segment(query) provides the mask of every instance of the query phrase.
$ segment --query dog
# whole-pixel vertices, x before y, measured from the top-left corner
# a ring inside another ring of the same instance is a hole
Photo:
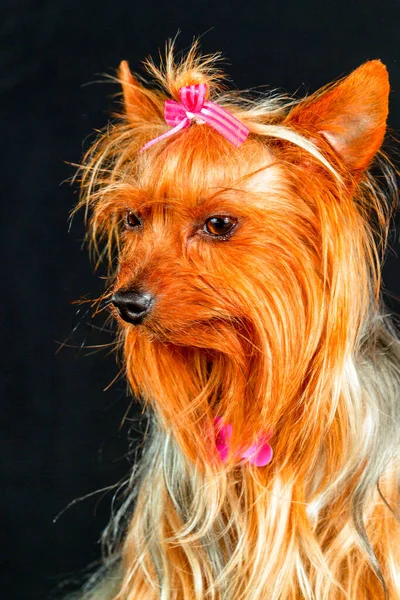
[[[378,59],[367,62],[347,76],[300,100],[273,93],[258,95],[227,90],[216,56],[202,56],[196,44],[178,60],[171,45],[159,67],[150,58],[145,64],[154,84],[132,75],[127,62],[121,62],[116,80],[122,85],[121,113],[86,153],[80,172],[81,202],[90,216],[88,236],[99,257],[111,260],[111,283],[102,298],[116,320],[123,367],[131,394],[140,399],[150,421],[140,462],[136,465],[120,509],[106,532],[108,549],[100,576],[91,580],[80,597],[113,600],[400,600],[400,343],[393,320],[381,298],[381,270],[397,196],[395,171],[381,149],[386,129],[389,88],[387,69]]]

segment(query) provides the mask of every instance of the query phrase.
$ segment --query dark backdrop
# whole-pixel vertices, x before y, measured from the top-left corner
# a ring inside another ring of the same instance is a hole
[[[128,59],[134,71],[146,54],[156,55],[165,40],[182,30],[177,46],[184,50],[195,35],[204,34],[201,45],[206,52],[221,50],[229,60],[228,69],[238,89],[268,84],[300,95],[352,70],[367,59],[380,58],[388,65],[392,84],[390,127],[400,130],[400,74],[398,32],[400,5],[398,1],[278,1],[274,0],[234,2],[187,0],[157,2],[68,0],[2,1],[0,60],[1,72],[1,229],[3,290],[2,375],[5,384],[1,412],[1,481],[5,483],[0,510],[5,538],[0,547],[3,577],[0,594],[3,598],[31,600],[46,598],[56,585],[99,557],[98,537],[108,518],[113,492],[97,494],[71,506],[54,524],[53,519],[70,501],[115,483],[127,472],[127,426],[120,426],[129,404],[122,380],[103,391],[118,373],[112,356],[105,350],[78,349],[81,344],[92,345],[112,342],[112,335],[92,327],[84,308],[76,318],[77,305],[71,303],[85,294],[93,298],[103,285],[99,275],[93,275],[86,251],[82,249],[83,215],[77,215],[69,233],[67,217],[76,200],[77,189],[66,183],[75,170],[67,163],[78,163],[87,134],[104,125],[113,106],[114,85],[96,83],[104,72],[113,73],[121,59]],[[400,295],[398,262],[392,252],[385,265],[384,276],[388,292]],[[57,353],[60,341],[70,344]],[[395,311],[398,307],[395,300],[388,299]]]

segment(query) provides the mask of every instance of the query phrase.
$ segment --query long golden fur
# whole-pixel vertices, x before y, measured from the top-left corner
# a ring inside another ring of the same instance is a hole
[[[146,63],[158,86],[147,87],[131,75],[127,63],[121,63],[118,79],[123,87],[124,113],[102,133],[85,158],[81,173],[83,194],[81,202],[91,214],[89,233],[95,253],[119,261],[104,299],[121,289],[138,288],[150,291],[157,301],[141,326],[128,323],[117,316],[124,366],[132,395],[140,397],[151,418],[141,463],[134,470],[123,506],[108,528],[105,563],[101,576],[84,594],[85,598],[121,600],[400,600],[400,342],[382,303],[380,271],[396,197],[395,180],[389,161],[379,152],[385,132],[389,88],[386,68],[378,61],[370,61],[340,81],[299,102],[274,94],[257,97],[226,91],[213,57],[201,57],[196,46],[178,63],[171,47],[161,68]],[[237,149],[209,126],[196,124],[139,154],[143,144],[169,129],[163,118],[164,99],[177,98],[180,86],[202,82],[208,85],[211,99],[227,109],[251,130],[247,141]],[[250,445],[259,431],[272,431],[273,461],[259,468],[237,458],[237,448]],[[233,430],[228,461],[220,461],[212,434],[216,415],[231,423]],[[204,232],[204,221],[212,215],[231,215],[238,223],[230,238],[214,238]],[[141,227],[130,230],[123,227],[127,212],[140,216]]]

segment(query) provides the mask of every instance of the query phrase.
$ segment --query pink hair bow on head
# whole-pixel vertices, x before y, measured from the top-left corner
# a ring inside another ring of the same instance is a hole
[[[259,436],[258,441],[254,443],[245,451],[239,454],[239,457],[246,459],[252,464],[259,467],[264,466],[271,462],[273,454],[272,447],[267,443],[273,433],[267,433]],[[221,417],[215,417],[214,424],[216,436],[216,446],[221,459],[224,463],[226,460],[228,455],[230,439],[232,434],[232,425],[228,424],[224,425]]]
[[[249,129],[226,110],[217,104],[205,99],[207,90],[207,85],[203,83],[181,87],[179,91],[180,103],[173,100],[165,100],[164,116],[167,123],[174,128],[148,142],[141,148],[140,153],[152,145],[188,127],[193,121],[199,124],[208,124],[220,133],[236,147],[240,146],[248,136]]]

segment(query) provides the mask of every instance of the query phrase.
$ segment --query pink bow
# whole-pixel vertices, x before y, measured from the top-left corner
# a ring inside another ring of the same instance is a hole
[[[167,123],[174,128],[148,142],[141,148],[141,152],[155,143],[168,137],[189,126],[192,121],[202,124],[206,123],[218,131],[236,147],[240,146],[248,136],[249,129],[242,123],[227,111],[216,103],[205,100],[207,85],[203,83],[181,87],[179,93],[180,103],[173,100],[165,100],[164,116]]]
[[[262,434],[258,441],[254,443],[246,450],[240,454],[240,458],[248,459],[250,463],[258,467],[267,465],[272,460],[273,452],[271,446],[267,443],[273,433],[268,433],[266,434]],[[228,457],[229,444],[232,433],[232,425],[228,424],[224,425],[222,421],[221,417],[215,417],[214,424],[216,435],[216,445],[221,459],[224,463]]]

